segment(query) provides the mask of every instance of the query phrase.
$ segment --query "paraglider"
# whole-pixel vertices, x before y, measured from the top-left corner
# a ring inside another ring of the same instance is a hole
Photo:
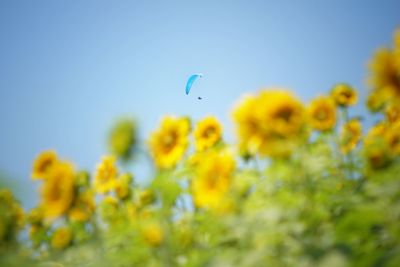
[[[194,74],[190,76],[187,82],[186,87],[186,95],[188,95],[194,82],[199,78],[200,78],[204,75],[200,73],[197,74]]]

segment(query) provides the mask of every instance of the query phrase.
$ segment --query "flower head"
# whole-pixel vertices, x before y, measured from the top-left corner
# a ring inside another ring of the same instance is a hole
[[[396,62],[396,54],[392,50],[384,48],[377,51],[374,56],[369,65],[370,70],[371,74],[369,82],[373,90],[379,91],[384,95],[390,95],[386,100],[390,101],[394,99],[398,101],[400,98],[400,69]]]
[[[164,239],[164,234],[160,224],[155,222],[149,222],[144,225],[144,226],[142,230],[143,237],[145,241],[145,242],[152,246],[157,246],[161,245],[161,244]]]
[[[334,103],[332,99],[328,97],[320,97],[313,100],[310,105],[308,109],[308,117],[311,127],[315,129],[320,131],[324,131],[333,129],[336,123],[336,108]]]
[[[238,127],[239,142],[241,150],[253,154],[257,152],[262,155],[277,156],[286,156],[291,153],[303,131],[305,123],[304,112],[304,108],[300,101],[290,93],[284,90],[263,90],[256,96],[247,98],[235,109],[233,114]]]
[[[117,175],[117,168],[115,164],[116,160],[114,156],[104,156],[101,162],[97,167],[95,176],[94,185],[96,191],[100,193],[106,193],[114,189],[116,179]]]
[[[194,202],[197,207],[205,207],[217,210],[222,200],[228,192],[232,182],[232,177],[235,166],[235,162],[232,157],[232,156],[225,152],[210,151],[199,164],[197,168],[197,173],[192,182],[191,186],[193,194]]]
[[[221,139],[222,129],[221,125],[215,117],[209,116],[198,122],[198,123],[194,131],[195,142],[196,148],[198,151],[202,151],[213,146]]]
[[[67,247],[71,242],[72,238],[72,233],[70,229],[68,228],[62,227],[64,228],[59,228],[53,233],[51,241],[51,246],[56,249],[63,249]]]
[[[56,152],[49,150],[50,151],[45,151],[38,155],[33,164],[32,178],[35,179],[42,179],[46,178],[50,170],[55,164],[58,161]]]
[[[351,106],[357,103],[358,97],[356,92],[350,85],[342,83],[341,83],[334,86],[331,92],[331,95],[334,100],[338,106]]]
[[[115,189],[116,195],[118,198],[122,200],[127,198],[130,194],[130,185],[132,181],[132,177],[129,173],[125,173],[121,175],[120,175],[117,180],[115,185]]]
[[[184,118],[165,117],[162,121],[159,129],[152,134],[149,141],[150,153],[155,162],[156,166],[163,169],[167,168],[166,169],[174,167],[178,162],[184,155],[188,146],[188,136],[190,129],[190,125],[188,119]]]
[[[353,150],[361,139],[362,129],[362,127],[360,121],[356,119],[351,119],[345,124],[343,126],[341,133],[341,150],[343,153],[347,153]]]
[[[387,131],[384,136],[385,140],[387,143],[392,155],[396,156],[400,156],[400,122],[398,122],[396,123],[389,126],[391,127],[388,127]]]
[[[74,171],[73,167],[70,163],[66,162],[58,162],[52,169],[47,178],[44,182],[41,189],[42,205],[45,218],[52,219],[62,215],[67,212],[73,201],[74,197]]]

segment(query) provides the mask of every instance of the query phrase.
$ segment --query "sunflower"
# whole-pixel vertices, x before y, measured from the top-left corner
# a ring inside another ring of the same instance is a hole
[[[120,199],[123,200],[129,197],[131,192],[130,185],[132,181],[132,175],[128,174],[130,173],[125,173],[121,175],[120,175],[117,180],[116,182],[115,189],[116,196]]]
[[[235,162],[232,157],[232,156],[225,152],[210,151],[200,164],[198,165],[196,175],[193,180],[191,186],[194,202],[197,207],[206,207],[214,210],[218,209],[224,198],[228,192],[232,183],[232,175],[235,168]]]
[[[353,150],[361,139],[362,131],[362,127],[360,121],[356,119],[352,119],[347,122],[347,123],[343,125],[343,127],[341,131],[341,151],[344,153],[348,153]]]
[[[336,108],[334,103],[332,99],[328,97],[320,97],[313,100],[310,105],[308,109],[308,117],[311,127],[315,129],[320,131],[324,131],[333,129],[336,123]]]
[[[239,147],[243,154],[248,153],[252,155],[258,152],[262,155],[277,156],[287,156],[297,144],[304,128],[304,108],[300,101],[289,92],[284,90],[263,90],[256,96],[251,96],[247,98],[237,106],[233,113],[234,119],[237,125],[239,139]]]
[[[261,107],[260,114],[259,114],[263,129],[271,135],[273,136],[286,138],[298,135],[301,131],[304,125],[304,109],[300,101],[295,98],[289,91],[279,90],[269,91],[265,90],[260,93],[259,99]]]
[[[334,100],[338,106],[342,106],[343,107],[347,106],[351,106],[357,103],[358,97],[356,92],[350,85],[342,83],[341,83],[334,86],[331,91],[331,95]]]
[[[391,125],[387,130],[384,137],[388,145],[391,152],[394,156],[399,156],[400,154],[400,122],[398,122],[396,123]]]
[[[104,156],[101,162],[97,167],[95,176],[94,185],[96,191],[100,193],[106,193],[110,191],[114,188],[116,180],[117,174],[117,169],[115,163],[116,160],[114,156]]]
[[[195,143],[196,148],[198,151],[202,151],[213,146],[221,139],[222,129],[221,125],[215,117],[209,116],[198,122],[198,123],[194,131]]]
[[[51,150],[47,151],[45,151],[38,155],[34,161],[33,165],[32,178],[35,179],[45,179],[50,170],[55,164],[58,161],[56,152]]]
[[[394,99],[398,101],[400,100],[400,69],[396,60],[396,54],[392,50],[384,48],[386,49],[381,49],[376,52],[369,65],[371,73],[370,77],[369,82],[373,89],[378,91],[384,95],[389,95],[388,100]]]
[[[390,99],[390,95],[387,91],[383,90],[372,90],[367,97],[367,101],[366,104],[368,108],[371,112],[377,112],[381,111],[389,100]]]
[[[247,95],[237,106],[233,112],[233,118],[237,125],[237,134],[239,138],[240,148],[241,154],[248,154],[253,155],[258,151],[264,140],[261,125],[260,119],[256,112],[260,107],[258,99],[254,96]]]
[[[400,122],[400,106],[392,104],[385,109],[385,113],[387,121],[392,124],[395,124],[396,122]]]
[[[53,219],[64,214],[68,210],[72,203],[74,199],[74,171],[73,167],[70,163],[66,162],[58,162],[55,166],[51,168],[47,178],[42,186],[41,191],[42,205],[45,218]]]
[[[163,230],[160,224],[156,222],[148,222],[143,226],[142,230],[142,234],[145,242],[150,245],[155,247],[160,245],[163,241],[164,239],[164,235]]]
[[[188,136],[190,129],[190,124],[188,119],[184,118],[165,117],[162,121],[159,129],[153,133],[150,137],[149,143],[150,151],[152,157],[155,162],[156,166],[160,168],[165,169],[174,167],[177,163],[184,155],[188,146]]]
[[[63,228],[59,228],[53,233],[51,241],[51,246],[56,249],[63,249],[65,248],[71,243],[72,239],[72,233],[70,229],[65,227],[61,227]]]

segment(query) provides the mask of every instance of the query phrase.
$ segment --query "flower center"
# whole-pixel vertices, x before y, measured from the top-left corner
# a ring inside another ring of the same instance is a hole
[[[283,107],[275,113],[275,117],[279,119],[281,119],[287,122],[289,122],[291,119],[294,113],[292,108],[288,107]]]

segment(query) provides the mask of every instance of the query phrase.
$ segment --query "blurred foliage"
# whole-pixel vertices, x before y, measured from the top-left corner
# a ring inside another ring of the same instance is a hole
[[[75,168],[72,163],[59,157],[54,151],[44,151],[33,161],[32,178],[41,184],[40,204],[25,214],[9,190],[0,190],[0,266],[250,266],[383,266],[400,267],[400,32],[395,34],[394,46],[377,52],[372,59],[370,69],[371,93],[367,103],[372,112],[382,112],[381,120],[364,134],[358,117],[349,117],[348,109],[358,101],[357,90],[343,82],[334,86],[329,95],[319,96],[306,105],[290,92],[282,89],[263,90],[242,99],[232,112],[237,131],[238,141],[234,144],[227,144],[223,139],[222,127],[215,117],[209,116],[193,125],[189,118],[168,116],[161,121],[160,127],[149,136],[146,151],[154,165],[154,177],[145,185],[138,185],[133,174],[122,169],[132,162],[137,142],[135,122],[128,120],[118,121],[109,134],[110,155],[104,155],[93,174]]]

